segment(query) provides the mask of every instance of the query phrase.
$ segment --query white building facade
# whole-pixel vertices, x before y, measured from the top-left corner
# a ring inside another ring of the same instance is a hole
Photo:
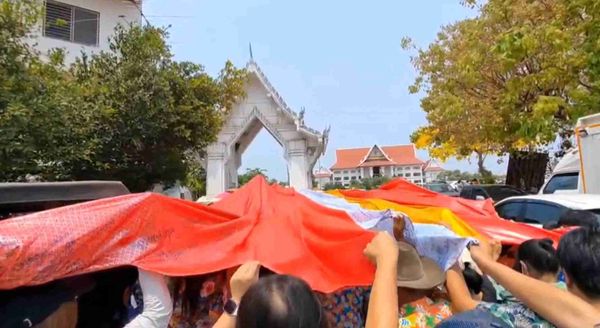
[[[65,63],[71,63],[84,52],[90,54],[104,50],[109,50],[109,38],[118,24],[127,25],[131,23],[140,23],[142,18],[141,10],[142,0],[44,0],[43,17],[38,29],[33,32],[31,43],[44,55],[51,49],[60,48],[65,50],[66,54]]]
[[[333,174],[333,183],[339,183],[346,187],[350,186],[352,181],[361,180],[366,178],[381,177],[386,177],[390,178],[399,177],[403,178],[413,183],[420,184],[424,183],[424,174],[423,170],[425,162],[416,157],[416,151],[414,145],[408,145],[384,146],[381,147],[376,145],[370,148],[363,148],[341,149],[336,150],[336,162],[330,169]]]
[[[439,176],[444,170],[438,162],[432,159],[429,159],[424,166],[423,170],[425,177],[425,183],[429,183],[437,181]]]
[[[324,189],[326,185],[332,183],[333,173],[329,170],[326,168],[321,167],[313,173],[314,180],[314,184],[313,187],[319,189]]]

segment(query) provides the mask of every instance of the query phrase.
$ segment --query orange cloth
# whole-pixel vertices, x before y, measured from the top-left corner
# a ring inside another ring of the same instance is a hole
[[[36,285],[64,277],[126,265],[133,265],[146,270],[173,276],[202,274],[230,268],[250,260],[258,260],[266,267],[276,272],[290,274],[303,278],[316,290],[329,292],[348,286],[358,286],[372,283],[374,268],[361,253],[374,234],[357,226],[346,213],[321,206],[290,189],[268,185],[264,178],[258,176],[247,185],[211,207],[154,194],[136,194],[73,205],[6,220],[0,222],[0,289],[10,289],[26,285]]]
[[[549,238],[557,243],[562,233],[543,229],[524,224],[502,219],[497,215],[491,200],[477,201],[443,195],[418,186],[402,179],[396,179],[375,190],[366,191],[362,190],[342,190],[338,191],[345,197],[364,199],[381,199],[403,205],[420,206],[431,206],[447,208],[469,225],[485,236],[499,240],[506,244],[518,244],[533,238]]]

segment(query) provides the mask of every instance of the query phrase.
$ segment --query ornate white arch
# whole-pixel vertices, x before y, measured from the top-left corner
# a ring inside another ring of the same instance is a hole
[[[241,155],[261,129],[265,128],[283,148],[284,158],[286,159],[290,186],[297,188],[310,188],[312,183],[312,170],[317,160],[325,152],[329,129],[321,133],[304,125],[304,109],[298,114],[290,109],[283,99],[270,83],[257,64],[252,59],[246,67],[249,77],[245,87],[246,97],[232,108],[224,125],[218,136],[217,141],[208,147],[206,159],[207,183],[207,196],[215,196],[237,185],[237,171],[241,165]]]

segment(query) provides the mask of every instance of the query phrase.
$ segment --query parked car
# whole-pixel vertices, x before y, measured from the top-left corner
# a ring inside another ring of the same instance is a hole
[[[24,183],[0,183],[0,220],[12,217],[59,207],[92,200],[129,194],[129,190],[120,182],[114,181],[79,181],[75,182],[58,182]]]
[[[556,194],[552,195],[534,195],[511,197],[499,202],[494,206],[500,217],[519,222],[537,225],[546,226],[556,225],[563,214],[569,210],[582,210],[592,212],[600,219],[600,195],[588,194]]]
[[[511,186],[505,185],[464,185],[460,193],[460,197],[463,198],[475,200],[484,200],[490,198],[495,202],[498,202],[506,198],[516,196],[526,195],[527,193],[524,191]]]
[[[450,196],[455,197],[459,196],[459,193],[447,183],[427,183],[423,185],[423,187],[429,190],[440,193]]]

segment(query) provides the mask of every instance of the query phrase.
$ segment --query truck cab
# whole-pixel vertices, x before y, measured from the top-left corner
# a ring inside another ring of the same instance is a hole
[[[566,154],[556,166],[551,176],[540,190],[539,194],[568,193],[583,193],[600,194],[600,113],[580,118],[577,123],[576,128],[577,147]]]

